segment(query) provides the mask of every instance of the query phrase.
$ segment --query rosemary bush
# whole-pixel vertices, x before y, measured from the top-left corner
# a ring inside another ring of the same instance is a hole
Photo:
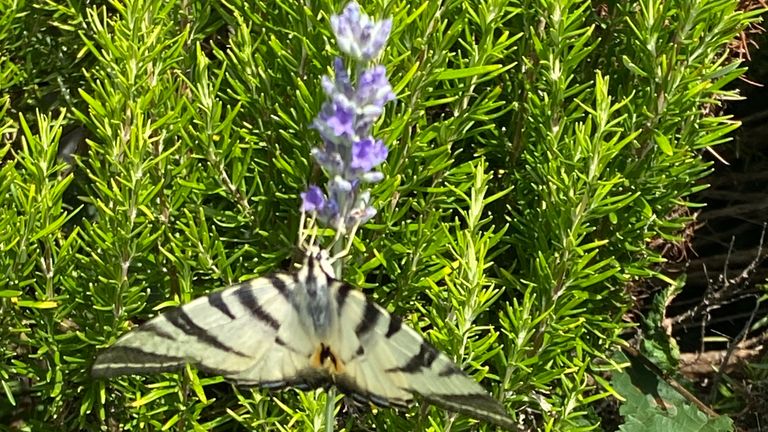
[[[620,367],[611,357],[629,323],[622,320],[631,303],[626,287],[638,279],[656,277],[661,256],[650,247],[655,239],[675,239],[686,220],[678,210],[710,171],[701,151],[725,141],[738,124],[715,114],[722,100],[736,96],[723,88],[745,71],[727,52],[728,42],[758,14],[737,12],[737,0],[649,0],[603,4],[574,0],[369,1],[361,6],[372,16],[392,16],[392,36],[382,59],[398,100],[388,107],[375,132],[390,148],[383,179],[371,192],[378,215],[359,230],[344,277],[421,332],[499,398],[523,427],[535,430],[594,430],[600,424],[595,402],[615,395],[606,373]],[[96,352],[162,309],[187,302],[214,289],[288,266],[298,240],[300,192],[324,180],[308,156],[320,137],[309,126],[325,100],[319,79],[330,70],[336,51],[328,19],[344,5],[337,1],[293,2],[283,0],[159,1],[0,0],[0,330],[0,427],[15,430],[317,430],[323,426],[326,392],[239,390],[189,367],[181,373],[98,381],[88,375]],[[335,430],[433,430],[490,430],[489,426],[424,405],[402,412],[337,403]]]

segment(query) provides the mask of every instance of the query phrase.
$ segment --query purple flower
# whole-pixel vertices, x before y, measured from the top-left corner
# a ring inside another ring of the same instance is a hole
[[[386,68],[380,65],[363,71],[360,75],[358,81],[358,90],[355,99],[356,103],[360,106],[366,107],[371,105],[377,107],[380,113],[381,110],[386,103],[395,99],[394,93],[386,75]]]
[[[334,97],[333,99],[324,103],[321,111],[315,119],[313,125],[321,134],[322,137],[330,141],[336,142],[338,137],[350,137],[354,136],[355,130],[356,107],[342,97]]]
[[[376,120],[383,112],[384,105],[395,98],[394,94],[386,76],[386,70],[383,65],[363,71],[358,78],[358,87],[353,99],[355,103],[357,116],[355,128],[355,131],[358,136],[365,136],[369,134],[373,124]]]
[[[350,164],[350,168],[366,172],[385,161],[388,153],[388,150],[382,140],[375,140],[371,137],[352,143],[352,158]]]
[[[342,59],[339,57],[334,58],[334,71],[335,79],[331,80],[326,74],[322,78],[322,87],[327,96],[332,97],[337,94],[342,94],[351,97],[354,93],[354,89],[351,83],[350,78]]]
[[[361,61],[369,61],[378,55],[386,43],[390,33],[392,25],[391,19],[386,19],[379,21],[374,21],[367,15],[360,12],[360,7],[355,1],[348,3],[341,15],[331,15],[331,25],[341,51]]]
[[[331,98],[340,98],[347,103],[353,103],[361,111],[366,111],[371,104],[380,112],[386,103],[396,98],[386,75],[386,67],[380,65],[363,70],[357,78],[357,91],[352,84],[348,73],[341,58],[336,57],[334,61],[334,80],[327,76],[322,76],[322,84],[325,94]]]
[[[366,69],[359,73],[356,88],[352,83],[341,58],[336,58],[334,62],[335,80],[325,75],[322,79],[322,84],[324,91],[331,101],[323,104],[323,110],[315,120],[314,126],[326,140],[338,142],[337,137],[345,136],[354,138],[368,135],[374,122],[382,114],[384,105],[395,98],[392,88],[386,76],[386,69],[383,65]]]
[[[364,183],[376,183],[382,180],[384,177],[383,173],[382,173],[378,171],[371,171],[358,176],[360,177],[360,181]]]
[[[362,225],[375,216],[377,212],[376,209],[370,206],[370,192],[366,190],[357,195],[357,198],[355,202],[348,213],[346,224],[348,226]]]
[[[326,203],[325,197],[321,189],[314,185],[310,185],[306,192],[301,193],[302,202],[301,211],[305,212],[310,211],[316,211],[321,209],[325,207]]]
[[[335,149],[334,144],[327,141],[325,143],[325,148],[313,148],[311,151],[311,156],[316,160],[318,164],[326,170],[330,175],[334,175],[343,172],[345,165],[341,155]]]
[[[351,226],[355,224],[360,225],[364,224],[373,217],[377,214],[377,210],[370,206],[359,209],[353,209],[350,215],[350,219],[347,223]]]
[[[339,204],[334,196],[339,196],[338,191],[331,191],[331,198],[327,198],[320,188],[314,185],[310,185],[306,191],[300,194],[302,199],[301,212],[313,212],[321,223],[330,226],[336,226],[339,219]]]
[[[331,199],[327,201],[326,206],[320,211],[318,216],[323,223],[331,226],[335,226],[338,219],[339,213],[339,206],[336,201]]]
[[[344,200],[344,196],[347,196],[351,191],[357,187],[357,182],[350,181],[338,175],[335,175],[329,184],[331,190],[331,194],[334,198],[340,202]]]

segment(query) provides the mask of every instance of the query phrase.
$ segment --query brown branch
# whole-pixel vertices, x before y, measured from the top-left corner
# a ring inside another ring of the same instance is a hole
[[[699,286],[714,283],[710,279],[708,274],[702,270],[703,271],[692,271],[687,273],[686,278],[686,284],[689,286]],[[768,268],[757,268],[752,276],[754,280],[762,281],[768,279]],[[683,306],[685,302],[679,301],[674,304],[677,306]],[[687,301],[692,303],[700,300],[697,299],[690,299]]]
[[[752,263],[755,259],[755,257],[760,249],[760,247],[756,247],[751,249],[734,251],[733,253],[713,255],[703,258],[691,260],[689,267],[698,268],[696,267],[717,268],[724,268],[727,266],[732,266],[739,267],[742,265]]]
[[[758,267],[765,259],[762,253],[766,228],[766,224],[764,223],[758,247],[750,264],[734,278],[728,278],[728,268],[734,256],[732,248],[733,238],[728,253],[724,259],[723,271],[716,283],[708,283],[706,292],[700,304],[677,316],[668,318],[670,324],[674,326],[693,320],[701,316],[707,317],[711,311],[721,307],[728,303],[733,302],[736,297],[743,296],[749,285],[748,283]],[[706,273],[707,267],[702,260],[700,264]],[[739,259],[744,258],[739,255]]]
[[[746,214],[757,212],[764,212],[768,207],[768,199],[763,199],[763,200],[745,204],[741,204],[724,207],[719,209],[715,209],[702,212],[700,216],[701,220],[707,220],[722,217],[735,217]]]
[[[723,322],[731,322],[738,319],[749,318],[752,314],[751,310],[745,312],[728,314],[728,315],[706,320],[707,325],[715,324]],[[697,321],[695,322],[688,322],[680,324],[675,328],[678,330],[686,330],[698,326],[702,323]],[[755,292],[749,292],[737,298],[733,298],[731,302],[736,302],[748,298],[755,298]],[[665,320],[665,322],[669,320]]]
[[[760,305],[759,296],[755,294],[755,304],[750,317],[743,327],[741,331],[735,340],[735,343],[731,343],[728,347],[722,362],[722,364],[728,364],[737,346],[744,341],[751,327]],[[714,401],[717,392],[719,388],[719,384],[725,371],[722,367],[715,376],[713,380],[712,385],[708,399],[710,401]],[[761,239],[761,245],[762,243],[762,237]]]
[[[768,194],[764,193],[752,193],[727,190],[717,190],[713,189],[711,190],[707,190],[700,192],[700,195],[705,198],[709,198],[714,199],[730,201],[738,201],[751,202],[768,199]]]
[[[712,178],[709,182],[711,187],[718,185],[728,184],[733,185],[742,185],[748,182],[759,182],[768,180],[768,170],[759,170],[755,172],[737,173],[733,173],[719,177]]]
[[[730,373],[738,369],[744,364],[760,356],[764,347],[763,345],[768,339],[768,331],[759,335],[732,345],[737,347],[732,352],[731,356],[728,356],[728,350],[715,350],[693,353],[681,353],[680,358],[680,372],[688,377],[692,379],[699,379],[713,374],[719,371],[726,373]]]
[[[749,223],[732,224],[731,229],[723,229],[723,227],[718,227],[716,232],[712,232],[712,234],[705,233],[699,228],[706,227],[710,228],[704,223],[696,227],[697,248],[701,248],[708,244],[723,245],[723,246],[728,244],[721,239],[736,237],[749,233],[754,229],[754,226],[761,226],[763,221],[754,222],[748,221]],[[744,221],[746,219],[742,218],[740,220]]]

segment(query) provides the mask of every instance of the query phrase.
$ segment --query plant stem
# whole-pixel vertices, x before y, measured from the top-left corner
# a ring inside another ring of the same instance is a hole
[[[326,390],[327,398],[326,396],[325,417],[325,432],[333,432],[335,423],[334,413],[335,415],[335,408],[336,388],[332,386]],[[332,264],[334,268],[335,277],[341,281],[342,277],[343,261],[340,259]],[[337,242],[333,247],[332,255],[340,252],[343,246],[344,242]]]
[[[326,390],[327,396],[325,410],[325,432],[333,432],[334,428],[335,421],[334,414],[335,408],[336,388],[332,386]]]

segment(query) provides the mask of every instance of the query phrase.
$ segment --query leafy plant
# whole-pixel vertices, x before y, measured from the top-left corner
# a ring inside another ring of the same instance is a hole
[[[600,3],[572,0],[397,1],[364,3],[369,15],[393,17],[392,37],[383,59],[399,101],[374,128],[390,149],[382,180],[371,192],[379,214],[359,231],[345,279],[406,320],[503,401],[523,429],[593,431],[600,424],[594,402],[617,394],[604,373],[620,368],[610,357],[627,326],[628,283],[656,276],[661,257],[652,242],[676,238],[687,218],[676,216],[710,170],[700,153],[726,140],[739,123],[715,114],[722,100],[737,96],[723,89],[745,69],[728,56],[727,43],[763,11],[739,12],[737,0],[652,0]],[[300,220],[298,202],[307,182],[324,181],[308,157],[319,136],[308,127],[324,99],[319,83],[336,54],[327,18],[342,7],[336,2],[243,1],[209,2],[0,0],[0,271],[0,423],[14,430],[316,430],[322,426],[326,393],[290,391],[275,394],[238,389],[189,368],[179,374],[94,381],[88,371],[95,354],[126,331],[162,311],[215,289],[289,265]],[[379,429],[489,430],[485,425],[426,406],[405,412],[337,404],[337,430]]]
[[[704,431],[729,431],[733,430],[732,420],[723,416],[711,418],[691,404],[662,380],[652,374],[636,374],[643,382],[636,385],[628,372],[617,372],[611,381],[614,387],[626,400],[621,406],[620,412],[626,422],[618,429],[625,432],[640,431],[667,431],[674,430],[683,432]],[[652,394],[641,389],[651,386],[654,390]]]

